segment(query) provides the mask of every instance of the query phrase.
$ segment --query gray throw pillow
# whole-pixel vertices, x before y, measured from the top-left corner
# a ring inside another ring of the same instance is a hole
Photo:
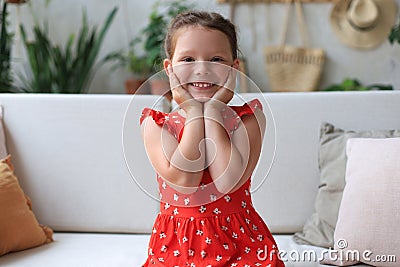
[[[352,131],[347,131],[337,128],[333,125],[325,122],[321,124],[320,135],[319,160],[320,178],[320,182],[315,202],[315,211],[306,222],[302,232],[295,233],[293,238],[296,243],[301,244],[306,244],[329,248],[334,246],[334,233],[343,191],[345,184],[345,174],[347,158],[346,155],[346,143],[349,138],[354,138],[358,137],[367,138],[379,138],[400,137],[400,130],[390,130]]]

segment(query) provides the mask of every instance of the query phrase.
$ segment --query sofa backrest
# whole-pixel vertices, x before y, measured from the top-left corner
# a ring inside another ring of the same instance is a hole
[[[256,208],[274,233],[292,233],[301,230],[305,222],[314,211],[314,203],[319,185],[319,172],[318,159],[320,127],[323,122],[327,122],[345,130],[357,130],[400,129],[400,91],[372,91],[370,92],[318,92],[296,93],[266,93],[262,95],[256,94],[242,94],[241,98],[248,100],[261,97],[264,106],[269,104],[273,117],[266,106],[264,110],[267,116],[268,124],[261,157],[253,178],[253,201]],[[274,132],[276,132],[276,151],[274,161],[267,177],[260,187],[259,185],[268,171],[274,147]],[[242,99],[236,97],[232,103],[242,103]],[[273,119],[275,123],[276,129],[273,128]]]
[[[124,116],[132,97],[127,95],[53,95],[8,94],[0,96],[0,103],[3,107],[5,132],[8,151],[12,156],[16,173],[25,192],[32,200],[34,212],[40,223],[51,226],[56,231],[123,232],[149,232],[158,210],[158,203],[147,196],[137,185],[130,173],[125,161],[122,141]],[[135,177],[142,181],[155,181],[155,173],[147,159],[142,142],[139,125],[139,118],[143,108],[153,106],[159,97],[150,95],[143,95],[133,99],[127,119],[131,128],[129,132],[135,134],[129,140],[136,153],[129,157],[135,162],[140,172],[134,170],[134,174],[146,177]],[[164,109],[160,105],[155,108]],[[157,188],[153,186],[155,193]]]
[[[32,199],[34,211],[41,223],[50,226],[57,231],[122,232],[137,233],[150,233],[155,218],[158,212],[158,203],[151,197],[157,194],[155,174],[144,150],[139,128],[139,117],[143,107],[151,107],[158,101],[158,96],[142,95],[133,96],[125,95],[45,95],[1,94],[0,103],[3,107],[5,131],[8,151],[12,154],[15,171],[26,194]],[[319,186],[318,159],[319,128],[322,122],[327,121],[340,128],[356,130],[383,129],[400,129],[400,91],[388,92],[342,92],[286,93],[242,94],[243,99],[261,98],[268,121],[268,125],[261,157],[253,178],[253,195],[254,205],[274,233],[292,233],[300,230],[314,209],[314,200]],[[161,101],[155,108],[166,111]],[[242,102],[237,96],[232,103]],[[271,124],[274,119],[276,128]],[[268,112],[268,104],[272,112]],[[128,106],[125,123],[124,118]]]

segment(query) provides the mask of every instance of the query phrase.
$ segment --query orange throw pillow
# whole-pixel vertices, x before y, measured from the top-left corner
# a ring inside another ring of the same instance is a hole
[[[0,256],[9,252],[22,250],[42,245],[53,241],[52,237],[53,231],[48,227],[40,225],[31,209],[31,203],[28,197],[25,195],[20,186],[17,178],[13,172],[13,167],[11,163],[11,157],[7,156],[6,158],[0,161]]]

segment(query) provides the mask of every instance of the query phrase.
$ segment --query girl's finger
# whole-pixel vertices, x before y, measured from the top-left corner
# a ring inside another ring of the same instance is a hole
[[[236,73],[237,72],[233,73],[234,70],[231,68],[229,71],[227,79],[224,85],[224,88],[228,89],[232,91],[234,91],[236,84]]]
[[[181,84],[178,78],[174,72],[172,71],[171,71],[169,75],[170,84],[171,88],[171,90],[177,89],[177,88],[181,87]],[[172,68],[170,69],[172,70]]]

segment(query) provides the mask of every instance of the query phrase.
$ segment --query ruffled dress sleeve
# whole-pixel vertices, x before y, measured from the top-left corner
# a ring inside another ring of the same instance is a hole
[[[254,99],[247,103],[245,103],[241,106],[232,106],[232,107],[238,115],[240,117],[244,116],[245,115],[250,115],[254,114],[255,110],[258,109],[263,109],[261,102],[257,99]]]
[[[236,129],[237,129],[242,118],[247,115],[252,115],[258,109],[262,110],[263,108],[261,103],[258,99],[254,99],[249,102],[242,104],[244,105],[238,106],[231,106],[223,111],[224,124],[227,129],[231,135]]]
[[[183,133],[183,130],[185,119],[176,112],[172,113],[166,113],[152,109],[148,108],[144,108],[141,115],[140,120],[140,124],[142,124],[144,120],[148,117],[151,117],[156,124],[165,127],[179,142],[181,138]]]
[[[141,115],[140,119],[140,123],[141,125],[145,118],[150,117],[154,120],[156,124],[161,125],[163,125],[165,122],[165,118],[167,114],[163,112],[148,108],[144,108]]]

